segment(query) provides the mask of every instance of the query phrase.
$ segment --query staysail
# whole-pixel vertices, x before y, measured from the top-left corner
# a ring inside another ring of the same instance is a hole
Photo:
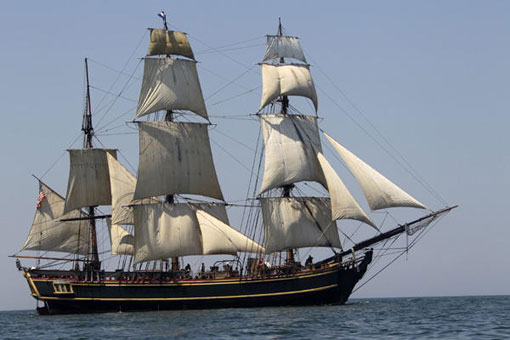
[[[344,161],[349,169],[360,185],[368,202],[369,206],[371,210],[376,210],[394,207],[412,207],[416,208],[427,209],[426,207],[403,190],[383,176],[348,150],[324,132],[326,137]]]
[[[134,255],[134,236],[122,227],[116,224],[112,224],[111,220],[107,218],[107,224],[109,232],[111,244],[111,251],[112,255]]]
[[[201,231],[202,237],[203,255],[220,254],[230,254],[235,255],[239,252],[258,253],[263,253],[264,249],[260,245],[233,228],[209,212],[198,208],[195,212]]]
[[[112,201],[112,216],[111,221],[114,225],[119,224],[130,225],[134,224],[134,219],[131,205],[145,203],[156,203],[160,201],[155,197],[139,200],[135,200],[133,199],[136,186],[136,178],[115,158],[109,154],[107,154],[108,165],[110,178]]]
[[[40,189],[40,193],[37,207],[31,229],[22,250],[47,251],[63,252],[84,255],[89,254],[89,234],[88,223],[85,221],[60,221],[63,219],[78,218],[86,216],[79,210],[74,210],[64,214],[65,199],[56,192],[39,180]]]
[[[317,158],[320,164],[326,179],[328,191],[330,192],[332,218],[333,220],[342,219],[354,219],[365,223],[377,229],[376,225],[372,221],[352,195],[338,175],[323,155],[323,154],[319,152]]]

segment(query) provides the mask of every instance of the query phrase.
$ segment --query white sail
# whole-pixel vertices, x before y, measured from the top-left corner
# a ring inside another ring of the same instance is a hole
[[[263,253],[264,249],[260,245],[233,228],[212,215],[202,210],[196,210],[196,214],[202,235],[203,255],[218,254],[230,254],[235,255],[239,252],[259,253]]]
[[[368,202],[369,206],[371,210],[376,210],[394,207],[412,207],[426,209],[426,207],[396,185],[383,176],[348,150],[339,143],[325,133],[324,134],[344,161],[349,169],[360,185]]]
[[[265,148],[265,163],[263,181],[260,192],[261,193],[280,186],[295,183],[301,181],[315,181],[320,183],[326,187],[326,182],[320,166],[317,160],[316,153],[321,151],[321,147],[316,118],[311,116],[305,116],[274,114],[265,114],[260,116]]]
[[[205,105],[196,67],[196,62],[190,60],[166,58],[144,58],[145,62],[143,80],[136,114],[136,118],[161,110],[189,110],[207,119],[207,111]]]
[[[178,55],[187,57],[191,59],[195,59],[189,42],[185,33],[181,32],[171,31],[159,29],[150,29],[150,41],[147,56],[156,55]]]
[[[91,206],[104,205],[111,205],[110,179],[106,154],[108,153],[116,158],[116,150],[104,149],[69,149],[70,161],[70,170],[64,212],[66,213],[79,208]]]
[[[126,205],[132,204],[136,182],[136,178],[112,156],[108,154],[107,157],[109,170],[112,199],[112,225],[123,224],[134,224],[134,219],[132,209]]]
[[[125,229],[120,226],[116,224],[112,224],[111,220],[107,218],[107,224],[109,232],[111,244],[111,251],[112,255],[134,255],[134,236]]]
[[[341,219],[354,219],[365,223],[377,229],[377,228],[349,191],[343,182],[323,155],[322,153],[318,153],[317,157],[321,166],[326,179],[328,190],[330,194],[332,219],[334,220]]]
[[[261,202],[265,234],[264,245],[266,253],[270,253],[287,249],[305,247],[330,247],[341,248],[336,222],[332,220],[330,203],[328,198],[320,198],[305,197],[301,198],[261,198]]]
[[[134,224],[134,220],[132,208],[130,205],[137,204],[157,203],[159,201],[156,197],[139,200],[133,200],[136,184],[136,178],[110,154],[107,154],[108,165],[110,178],[112,201],[112,216],[111,220],[114,225],[119,224],[130,225]]]
[[[202,195],[223,200],[223,196],[216,175],[208,135],[207,124],[160,121],[156,122],[138,122],[139,127],[140,151],[138,175],[134,199],[146,198],[160,195],[183,194],[191,194]]]
[[[39,181],[41,191],[38,202],[39,207],[36,210],[34,218],[30,232],[23,246],[23,250],[46,251],[50,251],[72,253],[84,255],[89,253],[89,229],[87,221],[60,221],[61,219],[78,218],[85,216],[80,210],[74,210],[64,215],[64,206],[65,202],[64,198],[43,183]]]
[[[135,263],[172,257],[177,256],[219,254],[235,254],[239,251],[257,251],[261,250],[260,246],[232,228],[220,220],[221,216],[216,217],[212,214],[223,215],[221,206],[202,205],[207,211],[200,209],[201,204],[189,204],[185,203],[165,204],[159,204],[134,205],[135,221]]]
[[[281,95],[296,96],[302,96],[311,99],[314,105],[316,112],[318,107],[317,95],[308,65],[296,64],[262,64],[262,76],[263,86],[261,103],[260,108],[261,109],[270,103],[275,99]]]
[[[133,207],[135,220],[135,263],[163,259],[176,256],[195,255],[202,255],[202,245],[200,232],[197,219],[194,211],[186,204],[148,204],[146,205],[137,205]]]
[[[193,208],[198,211],[199,210],[201,210],[211,215],[222,222],[223,223],[228,225],[229,224],[229,220],[228,215],[226,211],[226,207],[225,203],[215,203],[203,202],[201,203],[187,203]]]
[[[298,37],[283,36],[273,35],[268,35],[267,40],[266,51],[264,56],[263,61],[279,58],[290,58],[297,59],[306,63],[306,59],[301,48]]]

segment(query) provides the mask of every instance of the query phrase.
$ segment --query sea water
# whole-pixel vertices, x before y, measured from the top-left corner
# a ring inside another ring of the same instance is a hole
[[[33,310],[0,312],[0,339],[7,339],[167,339],[171,338],[188,339],[380,339],[510,339],[510,296],[483,296],[479,297],[451,297],[352,299],[345,305],[329,306],[196,310],[127,313],[39,316]]]

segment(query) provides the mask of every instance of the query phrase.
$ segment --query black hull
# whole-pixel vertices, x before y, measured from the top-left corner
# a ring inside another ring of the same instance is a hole
[[[69,275],[73,272],[53,272],[41,270],[31,270],[25,272],[32,294],[38,300],[44,302],[44,307],[37,308],[40,314],[88,313],[101,312],[118,312],[190,309],[247,307],[282,306],[341,304],[346,302],[356,284],[363,276],[371,259],[371,252],[356,266],[335,263],[323,268],[299,272],[293,275],[258,278],[252,277],[200,280],[158,280],[153,277],[149,279],[124,280],[107,275],[115,273],[103,273],[99,281],[81,280],[77,274]]]

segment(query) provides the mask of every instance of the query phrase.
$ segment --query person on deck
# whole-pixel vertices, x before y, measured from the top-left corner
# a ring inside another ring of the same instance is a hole
[[[203,263],[202,262],[201,267],[199,273],[199,277],[202,278],[205,276],[205,264]]]
[[[313,258],[310,254],[305,263],[305,265],[308,269],[312,269],[313,263]]]

